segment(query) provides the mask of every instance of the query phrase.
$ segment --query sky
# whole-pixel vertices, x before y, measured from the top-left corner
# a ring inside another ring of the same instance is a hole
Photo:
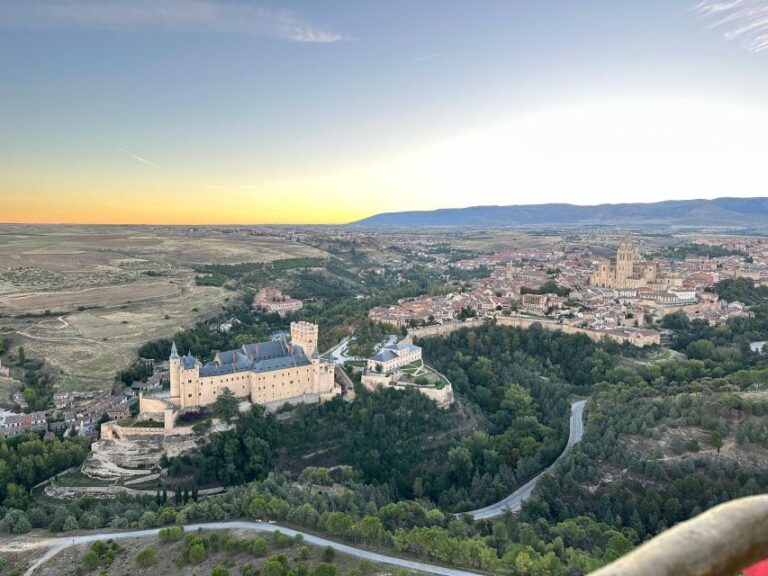
[[[569,202],[574,204],[766,195],[768,188],[768,0],[480,0],[298,1],[266,4],[241,0],[0,0],[0,222],[45,222],[182,224],[343,223],[381,212],[469,206]]]

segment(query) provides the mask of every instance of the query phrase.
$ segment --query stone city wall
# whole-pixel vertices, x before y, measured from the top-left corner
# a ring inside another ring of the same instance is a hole
[[[567,334],[582,334],[597,342],[607,338],[634,343],[631,339],[619,337],[603,332],[560,323],[556,321],[540,318],[516,316],[496,316],[495,320],[498,325],[524,329],[530,328],[533,324],[537,323],[541,325],[544,330],[561,331]],[[476,328],[485,324],[488,319],[480,319],[464,322],[457,322],[431,326],[410,330],[408,334],[408,341],[412,342],[414,338],[420,338],[436,336],[443,336],[465,328]]]

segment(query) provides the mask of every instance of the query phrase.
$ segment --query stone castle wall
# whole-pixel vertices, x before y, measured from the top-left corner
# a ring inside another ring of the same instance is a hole
[[[361,382],[369,391],[374,391],[380,388],[385,387],[401,390],[414,389],[418,390],[420,393],[433,400],[443,409],[453,403],[454,397],[453,390],[450,383],[439,389],[431,387],[420,386],[409,384],[392,384],[389,377],[383,375],[370,373],[362,376]]]
[[[119,439],[135,437],[158,436],[189,435],[193,433],[192,428],[187,426],[177,427],[172,424],[168,427],[168,422],[166,419],[164,428],[154,427],[143,427],[139,425],[133,426],[123,426],[114,421],[112,421],[101,424],[100,435],[100,439]]]

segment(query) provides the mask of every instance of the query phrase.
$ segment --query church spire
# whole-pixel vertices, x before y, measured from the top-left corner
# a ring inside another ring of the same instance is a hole
[[[172,343],[170,358],[171,359],[177,359],[179,358],[175,341],[175,339]]]

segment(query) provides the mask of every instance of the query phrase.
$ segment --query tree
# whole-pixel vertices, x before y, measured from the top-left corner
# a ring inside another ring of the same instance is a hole
[[[228,423],[238,415],[238,406],[239,402],[229,388],[224,388],[223,392],[216,400],[213,406],[213,415]]]
[[[156,558],[154,549],[148,547],[144,548],[137,553],[135,559],[137,565],[143,568],[150,567],[156,563]]]
[[[229,576],[229,572],[227,568],[222,565],[218,565],[213,568],[211,572],[211,576]]]
[[[199,564],[205,560],[206,556],[206,550],[202,542],[196,542],[189,547],[187,552],[187,556],[189,563],[195,565]]]
[[[62,531],[66,532],[79,529],[79,525],[75,516],[68,515],[63,522]]]
[[[313,572],[313,576],[337,576],[338,572],[337,567],[333,564],[322,562],[317,565]]]
[[[14,483],[9,483],[6,489],[6,495],[3,503],[5,507],[19,509],[21,510],[26,509],[29,501],[27,490],[23,487]]]
[[[277,559],[271,558],[264,567],[264,572],[265,576],[286,576],[288,572],[287,567]]]
[[[330,546],[326,546],[323,551],[322,557],[324,563],[330,563],[334,562],[335,558],[335,549]]]
[[[331,512],[328,516],[325,523],[325,528],[331,535],[338,536],[346,536],[352,527],[354,522],[352,518],[343,512]]]
[[[366,516],[356,524],[356,529],[361,535],[366,544],[377,544],[381,542],[385,533],[385,529],[383,523],[377,516]]]
[[[716,448],[718,455],[723,445],[723,441],[722,434],[718,431],[713,431],[710,435],[710,442],[713,447]]]
[[[3,531],[13,534],[24,534],[30,531],[32,527],[25,513],[22,510],[12,509],[7,512],[0,525]]]
[[[83,568],[85,571],[89,572],[95,569],[99,564],[100,559],[98,554],[94,550],[90,550],[85,553],[82,560]]]

